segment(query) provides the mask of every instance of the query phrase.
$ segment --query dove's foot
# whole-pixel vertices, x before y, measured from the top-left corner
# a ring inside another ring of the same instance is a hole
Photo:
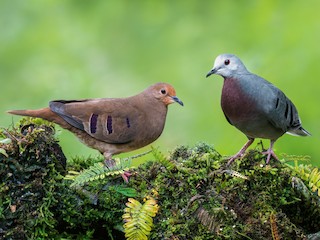
[[[234,160],[235,160],[242,157],[245,152],[249,146],[253,143],[254,139],[252,138],[250,138],[246,143],[240,150],[239,152],[230,158],[227,164],[228,167]]]
[[[266,164],[268,164],[270,160],[271,156],[276,160],[279,160],[275,153],[274,153],[273,149],[273,145],[275,141],[273,141],[271,140],[270,146],[268,150],[261,153],[268,156],[267,157]]]
[[[105,164],[109,169],[113,169],[116,165],[115,160],[108,158],[110,159],[105,159]],[[129,179],[132,174],[128,171],[124,171],[121,175],[121,176],[126,183],[130,182],[129,181]]]
[[[130,182],[129,181],[129,179],[132,174],[128,171],[123,171],[125,172],[121,174],[121,176],[126,183]]]

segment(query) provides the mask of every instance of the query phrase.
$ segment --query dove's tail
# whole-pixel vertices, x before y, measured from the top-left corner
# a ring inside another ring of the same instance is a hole
[[[286,133],[296,136],[311,136],[311,134],[301,126],[300,127],[293,129],[292,129]]]
[[[42,118],[46,120],[51,121],[53,120],[53,117],[54,113],[48,108],[41,108],[43,109],[31,110],[11,110],[6,112],[12,114],[16,115],[25,116],[33,117]]]
[[[67,124],[62,118],[55,113],[50,110],[50,108],[46,107],[47,108],[43,108],[35,110],[11,110],[6,112],[15,115],[26,116],[40,118],[44,119],[48,121],[56,123],[62,126],[63,127]]]

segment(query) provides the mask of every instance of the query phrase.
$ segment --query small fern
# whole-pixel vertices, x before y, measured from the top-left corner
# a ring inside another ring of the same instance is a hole
[[[174,163],[164,156],[158,149],[151,147],[152,149],[152,153],[155,158],[156,161],[160,163],[164,166],[169,170],[171,170],[175,167]]]
[[[155,217],[158,211],[159,207],[156,200],[152,197],[148,196],[145,200],[144,204],[142,204],[138,201],[132,198],[129,198],[126,204],[127,208],[124,209],[123,220],[124,218],[124,228],[125,236],[127,240],[142,240],[147,239],[153,226],[153,217]]]
[[[209,231],[214,232],[220,227],[219,223],[217,223],[215,219],[216,219],[215,216],[211,215],[207,210],[201,207],[199,207],[196,212],[196,218],[200,221],[202,225],[206,226],[209,230]]]
[[[294,166],[292,166],[288,164],[286,164],[293,172],[296,175],[303,180],[307,182],[308,182],[308,186],[311,190],[313,192],[317,193],[317,194],[320,198],[320,172],[318,168],[313,166],[309,165],[298,164],[298,161],[294,161]]]
[[[317,192],[319,197],[320,197],[320,174],[319,169],[315,167],[311,172],[309,176],[309,186],[313,192]]]
[[[232,176],[233,177],[241,178],[242,179],[248,180],[250,179],[246,176],[236,171],[229,169],[225,169],[227,170],[223,170],[222,173],[225,173]]]
[[[293,163],[297,164],[299,160],[300,163],[301,161],[306,162],[310,162],[310,156],[308,155],[291,155],[283,153],[282,152],[283,159],[280,161],[285,162],[295,162]]]
[[[273,213],[271,213],[270,216],[270,224],[272,236],[273,240],[279,240],[281,239],[278,231],[277,223],[277,219],[275,214]]]
[[[106,164],[100,162],[96,163],[92,166],[91,166],[80,173],[73,171],[68,173],[70,174],[66,176],[66,179],[72,179],[73,183],[69,186],[73,187],[81,185],[85,184],[84,183],[100,179],[104,179],[104,178],[109,176],[120,175],[129,170],[132,162],[126,159],[115,159],[115,165],[111,167],[108,167],[104,165]]]

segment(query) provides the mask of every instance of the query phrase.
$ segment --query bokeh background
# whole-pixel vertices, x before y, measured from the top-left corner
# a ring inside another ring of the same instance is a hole
[[[175,86],[178,97],[184,101],[185,108],[175,104],[170,106],[166,126],[162,136],[152,145],[166,152],[181,144],[192,145],[197,142],[204,141],[213,145],[222,155],[231,155],[238,151],[247,139],[243,134],[227,123],[220,107],[220,97],[223,80],[220,76],[204,77],[211,68],[215,57],[221,53],[234,53],[241,58],[249,70],[267,79],[284,91],[297,107],[304,126],[314,136],[305,138],[286,135],[277,141],[275,149],[279,157],[283,153],[299,155],[310,155],[313,164],[320,165],[319,137],[320,61],[320,2],[316,0],[304,1],[225,1],[173,1],[73,0],[64,1],[50,0],[1,0],[0,5],[0,97],[1,127],[9,127],[19,120],[17,116],[12,117],[4,112],[9,109],[39,108],[46,106],[51,99],[73,99],[107,97],[122,97],[136,94],[155,82],[168,82]],[[72,134],[62,130],[59,139],[67,157],[97,155],[97,152],[82,145]],[[149,149],[149,146],[133,153],[140,153]],[[264,141],[265,147],[269,145],[269,141]]]

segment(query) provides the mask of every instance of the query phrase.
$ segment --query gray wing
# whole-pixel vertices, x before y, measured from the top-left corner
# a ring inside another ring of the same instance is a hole
[[[269,122],[275,127],[282,130],[284,133],[287,132],[296,135],[304,136],[311,135],[306,130],[302,128],[300,118],[297,110],[295,106],[287,96],[279,89],[269,82],[264,79],[259,77],[260,85],[261,89],[263,90],[263,94],[261,94],[260,98],[262,102],[263,107]]]
[[[299,116],[296,108],[292,102],[287,98],[283,92],[278,89],[274,87],[274,91],[276,91],[277,92],[276,97],[273,102],[273,110],[272,108],[269,114],[269,116],[270,122],[276,127],[281,129],[285,132],[301,127],[301,124]]]

